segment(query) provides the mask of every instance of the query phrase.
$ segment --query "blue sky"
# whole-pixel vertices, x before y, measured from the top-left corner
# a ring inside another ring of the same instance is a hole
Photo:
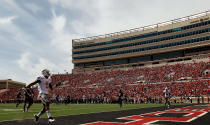
[[[72,60],[72,39],[74,39],[116,32],[140,27],[161,22],[194,14],[209,10],[210,0],[0,0],[0,79],[11,79],[18,81],[29,83],[36,79],[37,76],[41,75],[41,70],[45,68],[49,69],[53,73],[63,73],[66,71],[70,73],[73,67]]]

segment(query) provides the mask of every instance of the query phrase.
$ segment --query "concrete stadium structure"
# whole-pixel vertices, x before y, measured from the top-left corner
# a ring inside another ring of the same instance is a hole
[[[72,52],[73,54],[73,62],[74,66],[73,73],[78,73],[99,71],[108,70],[115,68],[119,68],[121,69],[152,65],[163,64],[198,59],[205,59],[209,60],[210,48],[210,11],[200,13],[168,21],[156,24],[129,30],[114,33],[91,37],[72,40],[72,44],[73,48]]]
[[[26,84],[21,82],[14,81],[10,79],[5,79],[7,80],[0,80],[0,90],[3,89],[13,89],[24,88],[22,87],[26,86]]]

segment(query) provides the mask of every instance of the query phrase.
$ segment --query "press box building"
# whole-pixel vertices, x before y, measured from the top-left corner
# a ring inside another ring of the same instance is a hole
[[[115,68],[131,68],[140,66],[160,64],[161,63],[167,63],[186,60],[191,60],[198,55],[209,56],[210,50],[210,11],[200,13],[168,21],[152,25],[142,27],[138,28],[114,33],[91,37],[72,40],[72,44],[73,50],[72,49],[73,57],[72,55],[74,67],[73,73],[78,73],[100,71],[107,70]]]

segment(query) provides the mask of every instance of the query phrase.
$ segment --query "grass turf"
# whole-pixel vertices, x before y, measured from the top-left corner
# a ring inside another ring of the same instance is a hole
[[[62,104],[51,104],[50,106],[50,110],[53,117],[61,116],[74,115],[84,114],[100,112],[116,111],[123,110],[135,109],[140,108],[144,108],[155,107],[164,106],[164,104],[124,104],[122,108],[120,108],[118,104],[70,104],[66,105]],[[23,104],[20,104],[18,108],[15,107],[15,104],[0,104],[0,121],[15,120],[28,119],[32,119],[34,118],[33,115],[39,112],[42,108],[42,104],[33,104],[29,110],[28,112],[24,113],[22,107],[23,109]],[[45,117],[46,119],[46,112],[42,117],[42,118]]]

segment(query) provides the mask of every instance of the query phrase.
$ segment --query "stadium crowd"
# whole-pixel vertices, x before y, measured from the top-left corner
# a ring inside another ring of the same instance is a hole
[[[209,96],[210,75],[209,72],[204,72],[210,70],[210,62],[195,62],[193,63],[186,63],[171,65],[167,65],[155,67],[144,67],[136,68],[125,70],[113,70],[100,72],[77,74],[54,74],[52,77],[52,84],[56,84],[56,82],[61,81],[68,81],[68,83],[57,88],[56,88],[51,96],[52,100],[56,100],[59,94],[59,101],[64,102],[68,98],[70,103],[115,103],[118,98],[118,93],[121,88],[124,94],[124,99],[126,103],[161,103],[163,96],[163,89],[167,86],[171,91],[171,96],[174,97],[174,102],[176,102],[176,97],[180,97],[181,101],[188,99],[188,100],[192,97],[205,97]],[[10,89],[10,90],[0,95],[0,102],[11,102],[16,100],[16,93],[21,90]],[[36,88],[34,90],[35,96],[34,100],[37,102],[37,98],[38,92]]]

